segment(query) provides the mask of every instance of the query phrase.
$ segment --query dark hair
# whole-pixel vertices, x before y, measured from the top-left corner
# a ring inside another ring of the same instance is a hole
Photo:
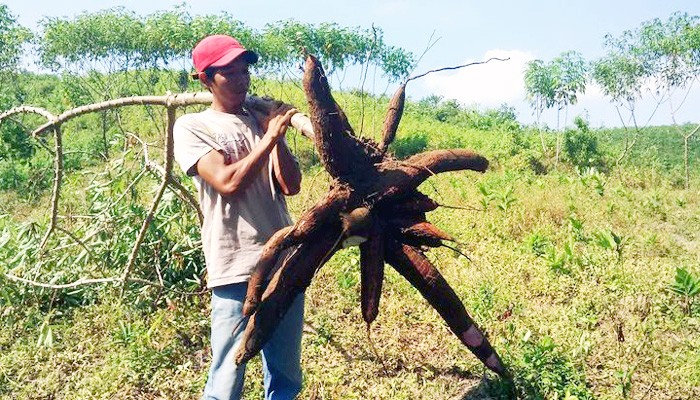
[[[218,69],[219,68],[213,67],[208,67],[203,71],[205,74],[207,78],[207,80],[212,80]]]

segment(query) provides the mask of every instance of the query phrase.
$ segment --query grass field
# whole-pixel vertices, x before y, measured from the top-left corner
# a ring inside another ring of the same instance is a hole
[[[681,149],[659,131],[650,132],[622,166],[611,166],[618,144],[609,139],[620,132],[593,131],[600,139],[599,157],[608,161],[606,168],[576,168],[568,161],[556,162],[538,150],[539,136],[526,129],[501,125],[476,129],[465,114],[444,121],[412,102],[405,117],[393,152],[400,156],[431,148],[472,147],[493,162],[485,175],[468,172],[440,174],[422,185],[421,190],[445,206],[429,214],[427,219],[457,238],[462,255],[443,247],[427,253],[497,349],[515,377],[510,383],[486,371],[414,289],[388,266],[379,317],[369,329],[364,325],[359,308],[359,253],[356,247],[339,252],[317,275],[307,292],[303,347],[304,387],[301,398],[324,399],[700,399],[700,300],[692,285],[700,286],[700,175],[695,164],[689,189],[683,188],[678,160]],[[133,399],[192,399],[200,397],[208,366],[208,293],[202,290],[201,256],[194,213],[171,196],[162,204],[138,262],[136,273],[155,280],[154,265],[176,292],[134,284],[122,296],[119,285],[106,284],[59,290],[35,288],[0,276],[0,397],[8,399],[75,399],[98,398]],[[110,276],[121,271],[137,228],[158,181],[146,178],[129,188],[138,171],[138,155],[115,139],[111,146],[117,150],[108,163],[77,161],[67,180],[61,213],[74,216],[65,225],[83,239],[91,232],[78,215],[99,215],[87,254],[63,236],[49,242],[58,251],[41,254],[36,248],[46,225],[49,194],[47,187],[31,193],[4,190],[0,207],[0,271],[52,283],[65,283],[80,277]],[[326,193],[329,182],[305,139],[294,136],[289,139],[305,170],[302,194],[289,199],[290,210],[295,217]],[[249,365],[245,399],[261,398],[262,389],[258,357]],[[95,147],[89,123],[74,123],[72,147],[84,149]],[[360,102],[347,92],[338,97],[353,121],[359,121]],[[376,113],[366,116],[366,132],[378,125],[386,99],[379,99]],[[294,89],[260,89],[299,102]],[[123,202],[109,203],[125,193]]]

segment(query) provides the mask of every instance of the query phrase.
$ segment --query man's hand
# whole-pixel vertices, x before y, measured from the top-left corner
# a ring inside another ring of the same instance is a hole
[[[298,110],[290,105],[280,102],[266,114],[256,109],[252,109],[251,112],[265,132],[265,136],[270,135],[271,139],[278,140],[284,136],[288,127],[289,127],[292,115],[296,114]]]

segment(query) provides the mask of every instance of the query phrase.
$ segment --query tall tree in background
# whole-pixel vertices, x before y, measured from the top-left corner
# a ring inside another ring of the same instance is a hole
[[[17,67],[22,51],[22,47],[32,36],[30,31],[17,23],[15,16],[11,14],[7,6],[0,3],[0,71],[11,71]]]
[[[646,93],[657,101],[657,109],[665,104],[668,108],[673,127],[684,140],[684,157],[685,187],[689,187],[689,151],[690,141],[700,129],[700,125],[694,126],[681,125],[677,119],[678,112],[683,106],[691,90],[700,77],[700,18],[679,12],[664,21],[657,18],[643,23],[636,30],[623,32],[619,37],[608,36],[606,42],[608,54],[594,65],[594,77],[608,95],[618,102],[624,101],[632,105]],[[640,89],[644,87],[650,88],[645,93]],[[634,107],[629,107],[633,116]]]
[[[524,78],[527,99],[532,107],[536,118],[537,130],[539,131],[543,154],[547,152],[547,150],[543,132],[540,125],[540,118],[545,109],[551,108],[554,104],[554,85],[552,81],[552,77],[547,65],[542,60],[536,59],[527,63]]]
[[[198,41],[210,34],[228,34],[238,38],[248,47],[261,55],[261,61],[254,66],[260,71],[282,79],[294,78],[302,52],[307,51],[318,55],[330,69],[342,69],[348,65],[374,65],[380,68],[390,80],[405,79],[414,62],[414,55],[401,49],[386,45],[379,29],[346,28],[327,23],[316,25],[304,24],[290,20],[266,25],[262,31],[256,31],[227,13],[191,16],[183,5],[173,9],[142,16],[122,8],[114,8],[91,13],[84,13],[72,18],[49,18],[42,21],[38,51],[42,66],[62,75],[71,106],[87,104],[137,94],[155,94],[186,91],[189,85],[191,50]],[[107,157],[108,145],[107,131],[110,126],[118,126],[118,121],[111,120],[106,111],[102,115],[104,153]],[[152,120],[162,120],[162,110],[147,108]]]
[[[587,78],[587,65],[580,53],[573,51],[569,51],[563,53],[552,61],[551,66],[554,78],[554,97],[557,108],[557,129],[556,160],[559,161],[562,144],[562,128],[560,124],[560,115],[562,110],[564,110],[564,126],[568,118],[568,107],[577,103],[579,94],[585,93]]]
[[[643,88],[651,67],[645,58],[634,53],[611,49],[606,56],[591,63],[592,78],[601,88],[604,94],[612,99],[623,127],[626,132],[623,150],[615,162],[619,165],[635,144],[643,128],[647,126],[658,108],[651,112],[645,123],[639,123],[636,105],[643,97]],[[606,37],[606,43],[610,43],[610,39]]]
[[[566,121],[568,114],[568,107],[577,103],[578,95],[585,92],[587,77],[587,65],[580,53],[573,51],[568,51],[553,59],[548,65],[541,60],[534,60],[528,63],[524,76],[527,97],[535,112],[539,130],[539,121],[543,111],[556,106],[557,114],[556,160],[559,160],[561,149],[561,133],[560,114],[564,109]],[[543,151],[546,151],[543,135],[541,135]]]

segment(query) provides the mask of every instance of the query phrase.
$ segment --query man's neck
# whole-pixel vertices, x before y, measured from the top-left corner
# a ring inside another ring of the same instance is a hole
[[[233,103],[227,104],[225,102],[221,102],[214,99],[210,107],[213,110],[225,113],[232,114],[244,114],[243,103],[234,104]]]

